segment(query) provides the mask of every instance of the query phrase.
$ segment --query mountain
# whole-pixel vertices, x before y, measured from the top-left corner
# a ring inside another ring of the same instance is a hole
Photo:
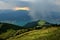
[[[27,28],[34,27],[38,25],[37,22],[38,21],[33,21],[35,22],[30,22],[23,26]]]
[[[7,31],[7,30],[11,29],[16,30],[23,29],[23,27],[21,26],[16,25],[12,24],[4,23],[0,23],[0,34]]]
[[[16,25],[22,26],[26,24],[27,23],[32,22],[32,19],[34,21],[29,14],[29,11],[25,10],[19,10],[15,11],[11,10],[0,10],[0,22],[10,23],[13,24],[18,24]],[[49,22],[50,23],[56,24],[60,24],[60,18],[59,20],[60,14],[59,15],[60,12],[55,12],[45,13],[45,16],[47,17],[42,18],[44,15],[38,12],[36,15],[37,15],[37,19],[39,20],[43,19]],[[49,16],[49,14],[50,14],[50,15]]]
[[[18,26],[19,25],[9,24],[9,23],[0,23],[0,40],[17,40],[18,39],[18,40],[21,40],[21,36],[23,38],[23,40],[25,40],[24,37],[27,37],[28,36],[28,38],[25,38],[28,39],[30,36],[27,35],[30,35],[31,34],[31,36],[35,37],[37,35],[38,38],[37,39],[40,39],[40,34],[38,34],[42,32],[43,34],[41,34],[42,35],[43,35],[42,38],[45,38],[45,36],[48,36],[46,38],[49,37],[50,38],[49,35],[51,36],[51,35],[53,35],[53,38],[58,37],[58,35],[56,37],[55,34],[59,34],[59,31],[58,30],[60,30],[59,28],[60,28],[60,25],[57,25],[57,24],[52,24],[44,20],[33,21],[33,22],[30,22],[26,24],[25,26]],[[31,38],[31,40],[34,40]],[[49,33],[51,32],[52,34]],[[46,33],[48,33],[47,35]],[[34,34],[35,36],[33,36]],[[56,28],[58,28],[56,29]],[[45,30],[47,30],[45,31]],[[50,31],[48,32],[48,31]],[[35,35],[35,34],[37,34]],[[52,31],[53,30],[53,31]],[[46,31],[47,31],[47,32]],[[55,33],[56,32],[56,33]],[[58,32],[58,33],[57,32]],[[32,33],[32,34],[31,33]],[[45,33],[45,34],[44,33]],[[53,34],[54,34],[54,35]],[[55,36],[55,37],[54,37]],[[35,38],[34,38],[35,39]],[[56,39],[57,39],[57,38]]]
[[[7,38],[15,36],[17,33],[15,33],[19,31],[17,30],[21,30],[22,32],[22,29],[26,29],[21,26],[16,25],[12,24],[4,23],[0,23],[0,40],[6,40]]]
[[[30,22],[23,26],[27,28],[31,27],[35,27],[40,25],[41,26],[39,23],[43,24],[40,22],[44,22],[45,23],[44,26],[47,26],[52,24],[44,20],[39,20],[37,21]]]
[[[15,11],[11,10],[3,10],[5,11],[1,11],[0,14],[0,22],[11,23],[16,23],[18,25],[22,25],[31,20],[31,17],[28,15],[29,11],[25,10],[19,10]],[[18,22],[24,22],[22,24]]]
[[[54,26],[49,28],[44,29],[34,30],[27,32],[23,33],[23,34],[12,37],[6,40],[60,40],[60,27],[56,27]]]

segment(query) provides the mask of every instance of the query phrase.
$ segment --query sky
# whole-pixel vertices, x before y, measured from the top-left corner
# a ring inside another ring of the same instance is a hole
[[[0,9],[12,9],[13,7],[19,6],[20,7],[20,6],[23,6],[24,7],[24,6],[31,7],[35,5],[36,6],[36,5],[43,6],[44,5],[44,6],[47,5],[48,6],[48,5],[56,5],[56,6],[60,6],[60,0],[0,0]],[[44,4],[45,4],[45,5]]]
[[[13,9],[14,7],[29,7],[32,11],[33,9],[39,9],[39,10],[41,9],[42,10],[42,9],[44,10],[45,9],[47,8],[48,9],[50,7],[52,9],[52,11],[58,11],[59,12],[60,11],[60,0],[0,0],[0,10],[2,10],[2,9],[5,10],[5,9]],[[48,7],[48,8],[47,7]]]
[[[16,7],[21,7],[19,8],[24,7],[28,7],[30,10],[29,15],[32,19],[36,20],[34,19],[40,19],[38,18],[42,17],[43,19],[49,16],[50,18],[52,14],[51,12],[56,12],[60,12],[60,0],[0,0],[0,10],[6,10],[11,9],[11,10]],[[60,14],[58,13],[57,14],[60,16]],[[40,16],[40,15],[41,15],[42,16]]]

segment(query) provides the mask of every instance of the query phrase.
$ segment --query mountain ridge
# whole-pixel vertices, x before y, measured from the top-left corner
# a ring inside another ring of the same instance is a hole
[[[60,27],[60,25],[57,25],[57,24],[51,24],[52,23],[46,22],[45,20],[38,20],[39,21],[30,22],[23,26],[18,26],[19,25],[9,24],[9,23],[0,23],[0,40],[6,40],[10,38],[16,38],[16,36],[18,36],[18,38],[20,38],[20,36],[24,36],[27,33],[28,34],[28,32],[36,30],[37,31],[37,30],[44,30],[44,29],[47,29],[53,27],[53,28],[59,28]],[[13,40],[13,39],[10,39]],[[32,33],[34,33],[32,32]],[[48,30],[47,30],[48,31]],[[15,39],[14,40],[15,40]]]

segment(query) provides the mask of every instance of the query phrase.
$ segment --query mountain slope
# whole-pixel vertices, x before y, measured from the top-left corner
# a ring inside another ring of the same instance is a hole
[[[21,35],[23,35],[24,36],[19,35],[21,36],[18,35],[18,36],[7,39],[8,40],[60,40],[60,27],[50,27],[52,28],[38,30],[34,30],[29,32],[27,32]]]
[[[7,21],[5,20],[10,21],[16,21],[14,20],[20,21],[30,20],[31,19],[28,15],[29,11],[23,10],[19,10],[15,11],[11,10],[7,10],[7,12],[5,11],[1,12],[0,15],[0,21]],[[2,18],[1,19],[1,17],[2,17]],[[25,20],[24,19],[25,17]]]
[[[39,20],[37,21],[30,22],[25,25],[24,26],[24,27],[29,28],[33,28],[37,26],[45,26],[54,25],[44,20]]]
[[[15,33],[19,30],[26,29],[20,26],[11,24],[5,23],[0,23],[0,40],[3,40],[1,39],[5,40],[10,37],[15,36]]]
[[[43,40],[47,40],[45,39],[50,40],[51,40],[55,38],[58,39],[59,39],[60,33],[59,35],[60,31],[60,25],[54,24],[49,23],[44,20],[38,20],[40,21],[31,22],[27,24],[23,27],[16,25],[5,23],[0,23],[0,40],[41,40],[39,39]],[[58,35],[57,36],[57,34],[58,34]]]
[[[31,20],[31,17],[27,14],[29,14],[29,11],[25,10],[19,10],[15,11],[11,10],[5,10],[1,12],[0,13],[0,22],[11,23],[16,24],[20,26],[22,25],[23,27],[23,25]]]

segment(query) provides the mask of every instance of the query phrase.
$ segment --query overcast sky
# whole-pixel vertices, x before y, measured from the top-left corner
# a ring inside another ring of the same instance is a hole
[[[30,7],[34,7],[34,8],[38,7],[38,9],[42,7],[45,8],[45,7],[49,7],[53,6],[53,7],[56,12],[57,9],[59,12],[60,8],[60,0],[0,0],[0,9],[11,9],[15,7],[26,7],[24,6]],[[55,10],[55,9],[56,9],[56,10]]]
[[[0,0],[0,10],[13,9],[14,7],[28,7],[31,8],[30,12],[31,11],[29,14],[33,19],[37,19],[40,18],[42,16],[44,18],[48,16],[50,17],[51,16],[51,12],[60,12],[60,0]],[[60,15],[59,13],[56,14]],[[40,16],[40,15],[42,15]],[[46,15],[48,15],[46,16]]]
[[[39,3],[38,5],[41,4],[39,5],[44,5],[44,3],[47,3],[45,2],[52,4],[56,4],[54,5],[60,6],[60,0],[0,0],[0,9],[5,9],[12,8],[16,6],[29,6],[32,2],[33,6],[36,2],[36,4]]]

